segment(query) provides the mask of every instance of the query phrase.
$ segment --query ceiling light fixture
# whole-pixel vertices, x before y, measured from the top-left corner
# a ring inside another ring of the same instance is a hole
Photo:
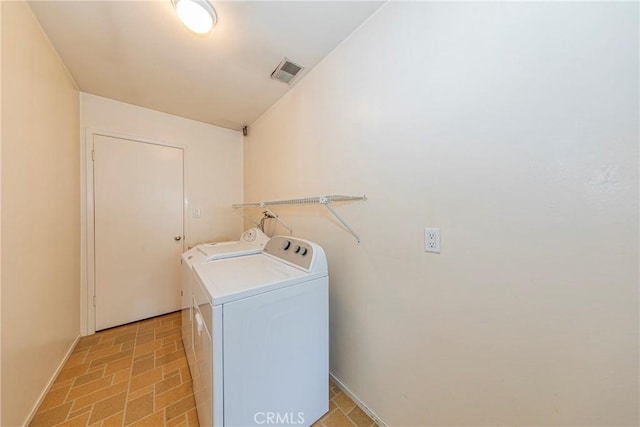
[[[210,32],[217,20],[217,15],[211,3],[207,0],[171,0],[177,14],[186,27],[193,32],[199,34],[206,34]]]

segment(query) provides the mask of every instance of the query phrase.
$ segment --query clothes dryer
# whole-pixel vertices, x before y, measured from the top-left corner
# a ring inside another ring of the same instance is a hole
[[[194,334],[195,362],[200,366],[199,375],[193,378],[194,392],[201,425],[228,426],[249,426],[270,424],[310,426],[328,410],[328,273],[325,253],[319,245],[305,240],[277,235],[268,241],[262,253],[210,262],[201,262],[194,266],[196,281],[194,288]]]
[[[182,320],[182,338],[185,350],[190,366],[196,366],[193,362],[194,353],[193,344],[193,314],[192,310],[193,304],[193,266],[198,263],[208,261],[260,253],[270,238],[257,228],[251,228],[242,233],[240,240],[201,244],[194,247],[182,254],[181,261],[182,265],[181,284]]]

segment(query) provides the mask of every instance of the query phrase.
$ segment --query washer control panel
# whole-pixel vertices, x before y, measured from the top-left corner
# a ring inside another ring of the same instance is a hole
[[[264,252],[273,256],[275,256],[304,269],[309,270],[312,264],[314,256],[314,245],[307,241],[291,237],[283,236],[273,236],[264,248]]]

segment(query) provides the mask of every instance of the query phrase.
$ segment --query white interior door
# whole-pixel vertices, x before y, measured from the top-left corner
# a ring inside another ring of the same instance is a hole
[[[180,288],[180,255],[183,250],[183,149],[100,135],[94,135],[93,143],[94,157],[95,296],[96,330],[107,328],[174,311],[181,309]]]

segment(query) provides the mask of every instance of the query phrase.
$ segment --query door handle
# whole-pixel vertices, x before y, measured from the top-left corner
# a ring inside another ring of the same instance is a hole
[[[174,237],[175,242],[176,241],[180,241],[182,238],[183,237],[178,235]]]

